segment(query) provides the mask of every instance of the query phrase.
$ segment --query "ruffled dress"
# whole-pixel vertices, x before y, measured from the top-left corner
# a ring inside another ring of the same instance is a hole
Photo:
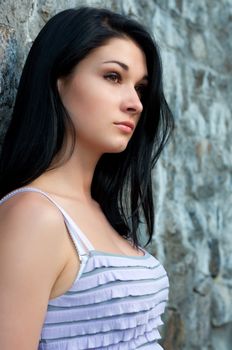
[[[164,268],[157,259],[144,249],[140,247],[145,255],[139,256],[128,256],[120,254],[113,254],[95,250],[91,243],[69,215],[47,194],[36,188],[24,187],[12,192],[1,200],[0,204],[17,193],[29,191],[37,192],[45,196],[61,211],[70,236],[75,246],[81,262],[80,269],[72,286],[66,293],[49,301],[39,343],[38,350],[130,350],[134,349],[145,350],[163,350],[158,343],[160,336],[158,328],[162,323],[161,316],[164,312],[168,297],[168,290],[169,284],[167,274]]]

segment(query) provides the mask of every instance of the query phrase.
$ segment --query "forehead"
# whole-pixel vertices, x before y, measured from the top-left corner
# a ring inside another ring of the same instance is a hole
[[[129,67],[129,71],[133,71],[142,76],[147,75],[146,57],[143,51],[136,42],[129,38],[113,38],[108,40],[105,44],[91,51],[89,55],[84,59],[88,63],[93,62],[97,65],[102,64],[106,61],[119,61],[123,63]]]

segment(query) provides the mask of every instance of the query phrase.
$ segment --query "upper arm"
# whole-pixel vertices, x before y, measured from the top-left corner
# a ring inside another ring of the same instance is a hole
[[[50,293],[53,285],[57,277],[62,269],[65,258],[62,254],[62,245],[61,222],[56,209],[51,206],[46,199],[37,197],[35,202],[33,194],[23,194],[11,200],[0,207],[0,349],[9,350],[32,350],[38,348],[38,342],[46,311]]]

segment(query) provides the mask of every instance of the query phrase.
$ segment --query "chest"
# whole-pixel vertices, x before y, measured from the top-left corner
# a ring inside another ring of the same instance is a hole
[[[143,253],[132,246],[131,243],[124,238],[114,229],[105,216],[98,204],[94,202],[90,204],[87,204],[79,202],[78,201],[74,202],[63,200],[61,204],[66,211],[74,221],[94,247],[94,249],[101,251],[118,254],[133,255],[143,255]]]
[[[148,254],[142,257],[123,257],[118,255],[112,256],[99,252],[93,252],[87,261],[80,278],[76,280],[67,293],[49,302],[47,315],[44,325],[41,338],[41,344],[47,344],[49,350],[49,342],[58,348],[60,341],[66,340],[73,348],[82,349],[111,348],[116,349],[133,349],[137,348],[156,349],[155,343],[160,337],[157,327],[162,324],[160,316],[164,310],[168,295],[168,279],[165,271],[158,261]]]
[[[77,225],[87,239],[92,245],[96,251],[99,251],[112,254],[121,254],[126,256],[139,257],[145,254],[139,249],[134,248],[129,241],[124,238],[117,232],[114,229],[108,221],[98,205],[94,204],[89,206],[78,202],[72,202],[59,199],[59,203]],[[66,260],[64,268],[58,277],[51,291],[50,299],[62,294],[69,289],[76,277],[80,268],[80,263],[76,249],[67,231],[65,242],[66,240],[65,247],[61,248],[66,250]]]

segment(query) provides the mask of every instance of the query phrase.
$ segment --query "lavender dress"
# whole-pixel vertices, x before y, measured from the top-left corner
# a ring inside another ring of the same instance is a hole
[[[128,256],[120,254],[113,254],[95,250],[84,234],[65,211],[47,194],[35,188],[23,187],[10,193],[0,201],[1,204],[18,193],[30,191],[37,192],[47,197],[61,212],[70,235],[81,261],[80,270],[71,288],[64,294],[49,301],[39,343],[39,350],[85,350],[89,349],[100,350],[130,350],[134,349],[145,350],[163,350],[157,341],[161,338],[157,327],[162,325],[161,315],[164,311],[168,297],[168,277],[163,267],[156,258],[140,247],[144,254],[143,256]]]

